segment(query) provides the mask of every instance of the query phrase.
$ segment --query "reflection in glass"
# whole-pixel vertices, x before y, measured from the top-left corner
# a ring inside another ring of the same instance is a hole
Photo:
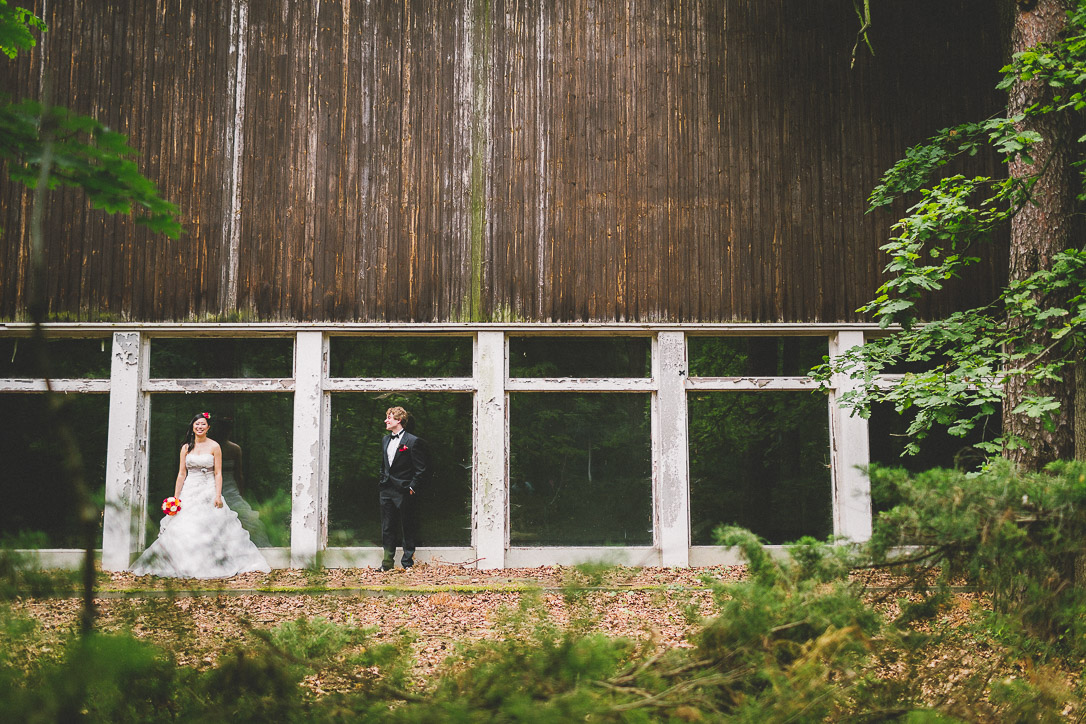
[[[330,377],[386,378],[401,377],[471,377],[472,370],[473,340],[469,337],[333,337],[330,341]]]
[[[872,404],[869,422],[870,460],[874,464],[886,467],[898,467],[916,473],[936,468],[954,468],[966,471],[975,471],[985,462],[985,455],[973,446],[981,442],[994,439],[1001,434],[1001,416],[999,410],[983,424],[964,437],[949,435],[945,426],[932,430],[925,439],[918,441],[920,451],[914,455],[903,455],[906,444],[912,440],[906,435],[910,418],[897,413],[891,403]],[[872,485],[872,510],[877,513],[893,508],[899,501],[895,492]]]
[[[709,392],[688,395],[690,451],[691,533],[693,545],[715,545],[713,530],[722,523],[746,527],[772,544],[782,544],[809,535],[823,540],[832,533],[832,502],[827,399],[824,395],[801,392]]]
[[[47,339],[47,352],[51,375],[55,379],[107,379],[111,373],[112,340],[108,338],[87,339]],[[39,378],[43,376],[31,351],[31,340],[27,338],[9,338],[0,338],[0,378]]]
[[[689,336],[688,341],[689,376],[720,377],[764,376],[806,376],[812,367],[822,363],[823,357],[828,354],[828,339],[823,337],[711,337]]]
[[[291,504],[293,397],[290,393],[266,393],[256,394],[217,393],[185,395],[153,395],[151,408],[147,514],[149,519],[146,543],[153,541],[162,514],[158,504],[173,493],[179,466],[180,452],[189,421],[197,412],[211,412],[211,424],[208,437],[219,442],[223,450],[223,496],[225,504],[236,512],[251,538],[259,546],[289,547]]]
[[[471,542],[472,421],[473,407],[472,395],[464,393],[348,393],[333,394],[331,404],[329,504],[329,547],[380,546],[381,528],[378,500],[378,487],[381,470],[381,441],[386,432],[384,424],[386,409],[395,406],[403,406],[413,418],[407,429],[424,440],[433,472],[428,489],[421,492],[419,502],[419,544],[424,547],[443,546],[469,546]]]
[[[48,416],[46,395],[41,394],[0,394],[0,404],[7,429],[0,439],[0,487],[5,496],[0,509],[0,540],[20,548],[82,548],[74,494],[63,469],[64,452],[55,434],[55,426]],[[84,480],[96,505],[101,510],[104,502],[106,453],[108,434],[109,394],[81,394],[62,396],[60,417],[67,422],[82,457]],[[101,521],[100,517],[98,539],[101,545]]]
[[[218,339],[196,338],[174,339],[153,338],[151,342],[150,359],[150,376],[157,379],[170,378],[196,379],[207,378],[293,378],[293,338],[252,339]]]
[[[651,340],[646,337],[532,337],[509,337],[509,377],[574,377],[578,378],[623,377],[646,377],[651,375]]]
[[[511,542],[515,545],[652,545],[650,396],[640,394],[520,393],[510,396],[510,480]]]

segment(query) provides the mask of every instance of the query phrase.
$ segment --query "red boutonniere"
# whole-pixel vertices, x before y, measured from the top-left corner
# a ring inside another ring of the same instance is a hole
[[[398,452],[404,452],[408,450],[408,447],[405,445],[401,445],[401,446],[398,450]]]

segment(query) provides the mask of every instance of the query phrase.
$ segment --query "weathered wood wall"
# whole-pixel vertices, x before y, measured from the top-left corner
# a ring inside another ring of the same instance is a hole
[[[182,320],[238,313],[243,319],[405,321],[489,319],[640,321],[670,320],[847,321],[877,286],[892,213],[864,215],[866,194],[906,146],[951,123],[988,116],[1002,104],[993,87],[1002,51],[995,3],[985,0],[875,3],[874,57],[860,51],[855,69],[848,66],[857,25],[850,0],[223,0],[65,0],[44,8],[50,29],[36,50],[3,67],[0,90],[36,97],[44,66],[52,80],[56,102],[102,117],[141,150],[140,166],[181,209],[186,232],[179,241],[149,234],[131,220],[89,211],[78,193],[54,192],[48,212],[50,312],[59,317],[82,319]],[[5,181],[0,186],[0,318],[25,315],[28,195]],[[1001,276],[999,259],[958,289],[961,303],[985,298]]]

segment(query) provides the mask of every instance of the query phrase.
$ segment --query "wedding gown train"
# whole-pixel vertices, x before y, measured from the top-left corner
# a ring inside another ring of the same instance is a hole
[[[256,571],[269,572],[270,567],[225,499],[221,508],[214,507],[215,490],[214,457],[211,453],[192,453],[186,456],[187,475],[180,495],[182,506],[177,514],[163,519],[158,537],[133,564],[132,571],[135,575],[151,574],[168,577],[209,579],[230,577],[239,573]]]

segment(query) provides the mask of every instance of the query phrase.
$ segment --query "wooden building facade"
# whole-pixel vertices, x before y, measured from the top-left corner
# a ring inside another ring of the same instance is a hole
[[[283,1],[73,0],[40,4],[50,28],[36,49],[7,66],[0,89],[22,97],[38,95],[43,72],[49,73],[57,102],[97,117],[130,137],[142,169],[180,209],[185,232],[178,241],[155,236],[126,219],[89,211],[77,192],[54,193],[47,214],[50,313],[68,320],[192,321],[197,320],[399,322],[501,321],[700,322],[860,322],[855,310],[871,296],[880,279],[879,245],[887,238],[894,213],[865,214],[866,195],[907,146],[957,122],[986,117],[1002,105],[994,86],[1002,52],[997,12],[987,0],[884,2],[877,8],[872,47],[848,63],[858,27],[851,2],[776,0],[405,0]],[[28,196],[6,180],[0,188],[0,319],[25,317]],[[960,291],[964,302],[990,295],[1001,273],[990,269]]]
[[[429,529],[442,532],[419,557],[498,567],[599,559],[638,564],[689,565],[735,560],[711,544],[716,522],[744,523],[774,544],[807,534],[862,540],[871,532],[871,494],[860,468],[875,458],[872,426],[835,405],[852,382],[835,378],[826,396],[815,397],[809,365],[861,343],[873,328],[855,310],[871,297],[881,278],[880,247],[901,209],[865,214],[867,193],[906,148],[948,125],[989,116],[1003,104],[994,88],[1003,53],[1001,20],[988,0],[879,2],[869,51],[850,56],[859,26],[850,0],[72,0],[37,2],[50,31],[0,75],[0,91],[36,98],[48,77],[56,101],[128,135],[142,169],[181,210],[181,239],[152,235],[129,218],[92,211],[75,192],[52,191],[45,215],[49,333],[58,356],[74,360],[51,384],[88,402],[82,420],[108,419],[108,441],[87,448],[104,501],[103,565],[123,570],[147,543],[154,499],[177,449],[169,431],[199,407],[233,419],[255,450],[271,450],[253,505],[271,521],[265,551],[274,565],[375,563],[381,555],[366,536],[367,460],[354,452],[376,409],[393,401],[423,412],[423,436],[441,440],[447,481]],[[30,194],[3,179],[0,189],[0,409],[20,410],[47,384],[19,362],[19,339],[26,335]],[[990,299],[1003,276],[998,258],[956,286],[947,305]],[[74,560],[60,528],[39,551],[48,563]],[[31,504],[0,519],[0,533],[34,526]],[[584,427],[593,441],[581,446],[565,433]],[[978,158],[970,172],[995,171],[995,160]],[[599,507],[562,498],[577,489]]]

